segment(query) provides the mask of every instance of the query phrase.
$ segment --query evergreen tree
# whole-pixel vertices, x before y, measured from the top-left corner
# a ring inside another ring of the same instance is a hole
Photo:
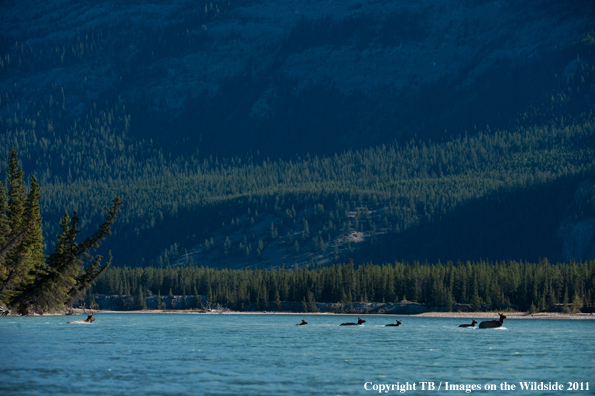
[[[572,312],[575,313],[579,312],[581,308],[582,308],[584,303],[578,292],[574,295],[572,303]]]
[[[16,289],[22,286],[30,284],[33,280],[35,269],[40,267],[39,256],[43,256],[43,251],[32,251],[23,243],[28,240],[33,228],[41,227],[41,223],[37,224],[28,223],[25,214],[26,193],[24,183],[24,174],[14,147],[12,147],[7,174],[8,189],[7,202],[3,199],[4,193],[4,186],[0,186],[3,190],[0,197],[3,201],[0,205],[5,212],[6,218],[0,213],[1,230],[9,233],[0,237],[6,241],[0,247],[4,247],[0,253],[3,257],[0,261],[0,302],[10,305],[10,299],[19,293]]]
[[[568,289],[566,289],[565,292],[563,300],[562,308],[562,312],[567,313],[571,312],[568,306],[569,304]]]
[[[228,256],[231,250],[231,242],[229,238],[230,237],[226,237],[223,244],[223,254],[224,256]]]
[[[15,289],[22,283],[31,278],[27,261],[25,257],[19,253],[21,244],[28,234],[29,228],[15,235],[10,234],[8,240],[4,245],[0,246],[0,303],[10,305],[12,300],[18,293]]]
[[[453,299],[451,293],[447,294],[447,298],[445,308],[447,312],[452,312],[453,310]]]
[[[275,294],[275,298],[274,303],[276,311],[280,311],[281,309],[281,304],[280,295],[278,289],[276,289]]]
[[[94,309],[98,306],[97,305],[95,298],[95,294],[88,290],[86,294],[85,295],[84,302],[84,306],[89,307],[90,309]]]
[[[0,182],[0,249],[4,250],[7,245],[12,238],[11,232],[8,219],[8,205],[5,187],[1,180]],[[0,257],[0,286],[1,288],[4,284],[9,274],[9,270],[4,258]],[[5,255],[8,255],[9,251],[5,251]],[[0,295],[2,294],[0,290]]]
[[[476,312],[481,310],[481,301],[478,295],[476,294],[474,294],[474,295],[471,302],[472,308],[472,310]]]
[[[23,249],[28,252],[28,260],[33,271],[42,272],[45,270],[45,260],[46,258],[44,253],[45,247],[42,229],[42,220],[39,201],[41,198],[40,188],[34,175],[32,178],[30,190],[25,203],[25,210],[24,214],[26,223],[31,225],[27,236],[23,242]]]
[[[162,297],[160,293],[160,289],[159,288],[156,301],[157,309],[160,310],[161,310],[162,301]]]
[[[319,309],[316,304],[315,298],[313,292],[309,291],[311,292],[308,292],[308,308],[307,306],[308,312],[319,312]]]
[[[9,240],[11,233],[8,216],[8,203],[6,193],[6,189],[4,184],[0,179],[0,246],[4,246]],[[0,272],[0,278],[3,276]]]
[[[196,309],[200,309],[202,304],[202,298],[198,293],[198,292],[195,285],[193,289],[193,297],[192,301],[191,308]]]
[[[547,299],[547,307],[548,311],[552,312],[555,311],[556,306],[557,302],[557,299],[554,291],[553,288],[550,288]]]
[[[24,216],[26,193],[24,182],[24,173],[20,165],[17,152],[15,150],[13,146],[12,148],[9,161],[7,177],[9,189],[8,192],[8,218],[11,230],[16,233],[22,231],[26,226],[26,220]]]
[[[70,220],[67,214],[63,217],[61,225],[62,232],[58,237],[56,251],[48,258],[45,269],[34,274],[33,281],[21,284],[18,289],[10,304],[18,309],[21,314],[57,309],[66,304],[70,304],[88,289],[91,284],[108,268],[111,262],[111,257],[105,264],[101,264],[102,257],[89,254],[111,233],[111,227],[123,202],[118,198],[113,200],[113,205],[110,209],[106,209],[108,215],[95,233],[80,243],[76,243],[76,237],[80,232],[78,228],[80,220],[75,210]]]
[[[143,290],[143,286],[139,286],[137,293],[136,301],[137,303],[137,309],[140,310],[145,310],[147,309],[146,300]]]
[[[303,225],[302,240],[306,241],[309,237],[310,234],[308,221],[307,221],[305,217],[303,219]]]

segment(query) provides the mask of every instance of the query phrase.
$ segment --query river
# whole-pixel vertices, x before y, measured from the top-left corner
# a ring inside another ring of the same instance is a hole
[[[481,387],[480,394],[560,394],[560,391],[520,391],[520,382],[544,382],[543,386],[563,385],[565,389],[575,383],[584,389],[577,394],[595,394],[595,320],[537,320],[507,319],[501,329],[458,328],[468,319],[395,316],[361,316],[367,322],[362,326],[338,326],[343,322],[357,321],[357,315],[251,315],[98,313],[93,324],[66,324],[68,320],[84,319],[84,316],[0,317],[0,395],[94,394],[101,395],[139,394],[162,395],[362,395],[391,394],[411,394],[444,395],[479,393],[471,388]],[[397,319],[403,321],[400,327],[384,327]],[[295,326],[302,318],[310,323],[305,326]],[[469,392],[451,390],[463,385]],[[400,387],[408,384],[411,390],[400,391]],[[485,386],[498,388],[486,393]]]

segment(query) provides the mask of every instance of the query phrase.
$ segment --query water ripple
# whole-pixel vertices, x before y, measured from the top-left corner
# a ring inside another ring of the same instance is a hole
[[[431,381],[476,384],[527,381],[590,381],[593,390],[595,367],[595,328],[592,321],[560,320],[536,323],[532,320],[508,320],[506,328],[494,329],[458,328],[461,320],[446,318],[398,317],[404,323],[398,327],[383,327],[395,318],[368,316],[366,326],[338,327],[346,318],[333,316],[309,316],[309,326],[295,326],[296,315],[192,315],[98,314],[94,326],[69,326],[64,317],[24,318],[0,318],[0,334],[3,346],[0,356],[0,394],[14,395],[135,394],[167,395],[188,394],[220,395],[337,394],[351,395],[362,394],[364,383],[369,381],[385,383]]]

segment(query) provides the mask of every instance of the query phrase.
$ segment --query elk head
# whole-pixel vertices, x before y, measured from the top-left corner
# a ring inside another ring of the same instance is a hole
[[[87,320],[86,318],[85,322],[91,323],[96,320],[95,319],[94,317],[93,317],[96,312],[96,311],[91,310],[90,313],[86,311],[84,307],[83,306],[83,311],[87,316]]]

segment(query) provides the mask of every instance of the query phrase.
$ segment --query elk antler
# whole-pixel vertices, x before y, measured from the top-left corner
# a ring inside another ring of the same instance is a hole
[[[84,305],[82,306],[83,312],[84,313],[89,316],[93,316],[96,312],[96,311],[90,309],[90,312],[87,312],[85,307]]]

